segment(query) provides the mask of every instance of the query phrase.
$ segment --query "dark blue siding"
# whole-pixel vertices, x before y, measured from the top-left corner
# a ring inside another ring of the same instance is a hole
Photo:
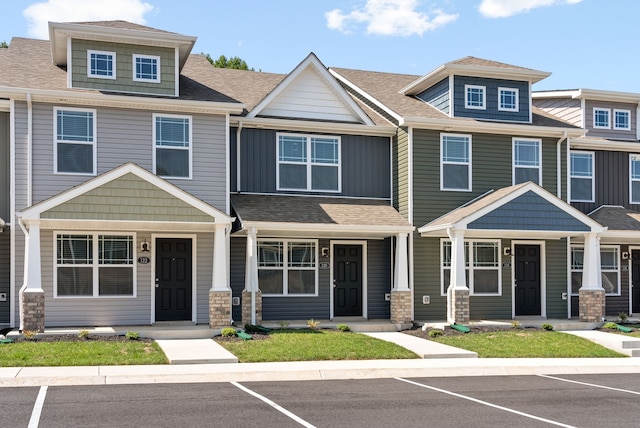
[[[418,98],[430,104],[447,115],[450,113],[450,97],[449,78],[447,77],[421,93],[417,95]]]
[[[454,76],[454,117],[462,117],[503,121],[530,122],[529,86],[528,82],[497,79],[482,78],[463,76]],[[486,110],[465,109],[465,85],[473,85],[484,86],[486,89]],[[519,90],[519,112],[498,111],[498,88],[514,88]]]
[[[589,227],[533,192],[529,191],[523,195],[507,203],[468,225],[468,229],[524,230],[567,231],[590,231]]]
[[[385,294],[390,292],[392,283],[390,240],[386,239],[375,241],[368,241],[368,249],[367,253],[368,271],[367,281],[368,293],[367,299],[369,319],[390,319],[390,302],[385,300]]]
[[[230,242],[230,284],[232,291],[232,296],[241,298],[245,283],[245,274],[244,276],[246,259],[246,238],[231,237]],[[236,306],[232,306],[232,317],[236,324],[240,325],[242,314],[240,305]]]

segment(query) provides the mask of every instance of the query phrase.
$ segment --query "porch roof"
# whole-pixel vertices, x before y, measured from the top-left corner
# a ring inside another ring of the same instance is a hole
[[[250,228],[257,228],[259,236],[264,231],[271,236],[300,236],[311,237],[320,235],[324,237],[365,237],[380,238],[400,233],[411,233],[414,228],[386,200],[359,199],[309,196],[277,195],[234,194],[230,196],[232,206],[240,223],[240,230],[235,233],[244,234]]]
[[[595,210],[589,213],[589,217],[606,227],[607,231],[602,234],[603,241],[614,242],[612,241],[623,243],[625,242],[634,243],[640,238],[640,213],[620,206],[610,206],[604,205],[599,207]]]

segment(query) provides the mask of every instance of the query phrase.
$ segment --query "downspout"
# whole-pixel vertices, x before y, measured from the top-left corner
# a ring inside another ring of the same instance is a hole
[[[562,136],[557,142],[557,194],[558,198],[562,199],[562,172],[561,151],[561,145],[563,141],[567,140],[567,132],[565,131]],[[569,162],[569,159],[566,161]],[[567,200],[568,203],[568,197]]]
[[[236,187],[235,191],[239,193],[242,189],[241,184],[241,158],[240,154],[241,148],[241,134],[243,126],[242,121],[238,121],[238,127],[236,133]]]
[[[20,287],[18,296],[19,296],[18,302],[19,304],[19,322],[20,320],[19,330],[23,331],[24,327],[23,312],[23,301],[22,297],[23,293],[27,286],[28,274],[28,270],[26,267],[28,264],[28,256],[25,251],[24,269],[23,278],[23,285]],[[28,231],[24,225],[21,217],[18,217],[17,220],[18,224],[22,231],[26,239],[28,239]]]

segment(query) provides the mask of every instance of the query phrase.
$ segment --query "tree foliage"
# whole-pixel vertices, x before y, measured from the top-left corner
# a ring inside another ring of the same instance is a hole
[[[8,48],[8,43],[7,45],[6,41],[2,41],[1,43],[0,41],[0,48]]]
[[[220,68],[225,68],[243,70],[255,71],[254,68],[249,68],[246,62],[240,58],[236,56],[228,58],[224,55],[220,55],[218,59],[214,60],[209,54],[205,54],[205,58],[215,67]]]

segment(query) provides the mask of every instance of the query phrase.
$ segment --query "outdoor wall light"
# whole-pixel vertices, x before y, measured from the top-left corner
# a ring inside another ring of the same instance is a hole
[[[141,252],[146,253],[150,252],[150,243],[145,239],[141,244]]]

